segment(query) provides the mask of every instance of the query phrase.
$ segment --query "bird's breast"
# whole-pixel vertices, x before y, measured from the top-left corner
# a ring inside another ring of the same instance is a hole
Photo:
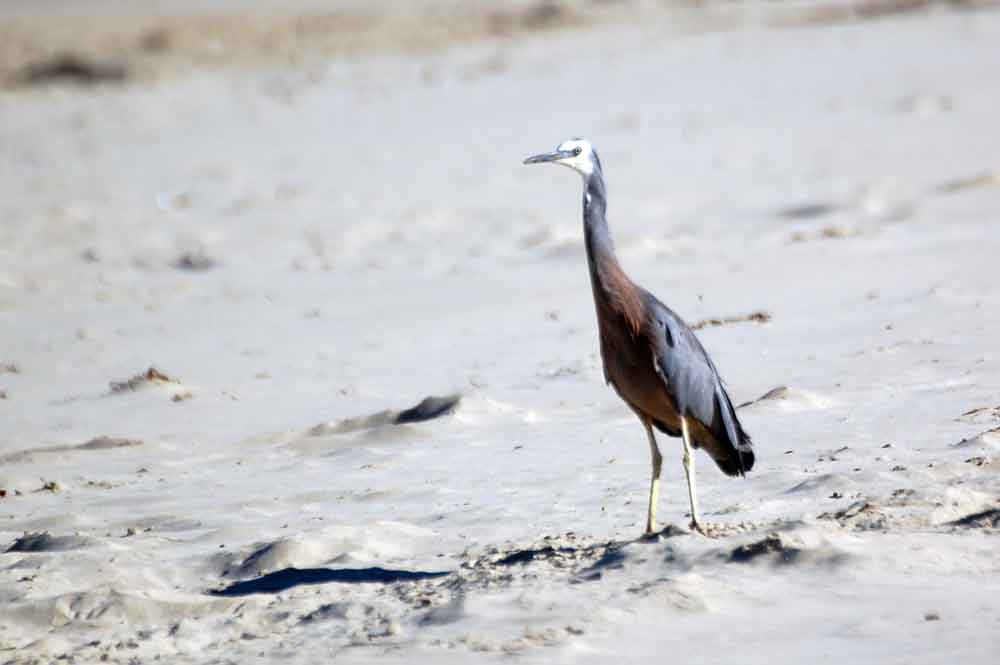
[[[609,328],[601,327],[601,352],[606,378],[618,394],[633,410],[671,426],[679,422],[672,400],[669,395],[669,388],[657,371],[650,344],[643,335],[634,336],[618,334],[622,328]]]

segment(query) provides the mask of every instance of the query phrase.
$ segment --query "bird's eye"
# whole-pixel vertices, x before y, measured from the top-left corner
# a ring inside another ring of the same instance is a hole
[[[576,156],[580,155],[582,152],[582,148],[578,146],[573,149],[573,155]]]

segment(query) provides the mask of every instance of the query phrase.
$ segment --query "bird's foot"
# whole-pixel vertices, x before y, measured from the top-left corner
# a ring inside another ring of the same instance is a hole
[[[656,540],[659,535],[659,530],[658,530],[655,522],[647,522],[646,528],[644,532],[640,538],[643,541]]]
[[[700,535],[708,537],[707,531],[703,525],[699,521],[692,520],[689,525],[690,529],[700,534]]]
[[[650,543],[660,542],[664,539],[680,536],[690,535],[691,531],[679,525],[667,523],[664,527],[651,531],[647,529],[637,540],[637,542]]]
[[[657,531],[644,531],[642,535],[638,538],[637,542],[646,543],[654,543],[660,541],[660,533]]]

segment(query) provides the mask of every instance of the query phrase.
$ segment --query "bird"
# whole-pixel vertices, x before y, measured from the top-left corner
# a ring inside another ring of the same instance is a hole
[[[699,517],[695,478],[694,449],[703,449],[727,476],[743,476],[754,467],[755,457],[752,440],[742,426],[718,370],[690,327],[664,303],[629,278],[617,259],[606,216],[607,198],[601,162],[593,145],[585,139],[575,138],[560,143],[555,151],[525,158],[524,165],[548,163],[569,167],[583,177],[583,229],[588,268],[596,312],[604,379],[642,422],[650,446],[652,468],[645,534],[656,535],[662,457],[653,428],[671,437],[680,438],[683,444],[682,462],[687,482],[691,519],[690,528],[704,535],[708,535]]]

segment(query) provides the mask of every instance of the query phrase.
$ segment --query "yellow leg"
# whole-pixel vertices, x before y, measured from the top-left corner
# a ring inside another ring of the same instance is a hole
[[[693,449],[691,442],[690,431],[687,418],[682,416],[681,420],[682,428],[682,436],[684,447],[683,460],[683,464],[688,486],[691,511],[691,528],[703,534],[705,533],[698,517],[698,511],[695,484],[694,462]]]
[[[652,534],[657,531],[656,514],[659,497],[662,456],[658,448],[650,422],[643,417],[642,421],[647,433],[651,454],[652,469],[647,517],[646,534]]]

